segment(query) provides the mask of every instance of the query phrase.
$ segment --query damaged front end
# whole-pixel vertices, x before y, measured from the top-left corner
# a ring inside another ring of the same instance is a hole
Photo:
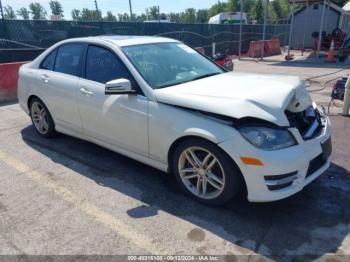
[[[304,140],[312,139],[318,137],[321,133],[325,125],[325,116],[323,110],[319,109],[314,106],[309,106],[306,110],[299,112],[291,112],[288,110],[284,111],[290,123],[290,127],[293,127],[297,129]]]
[[[321,133],[325,125],[326,120],[324,110],[317,107],[315,103],[312,102],[311,98],[303,84],[295,90],[295,94],[289,103],[285,110],[285,114],[290,124],[290,127],[297,129],[304,140],[312,139],[318,137]]]

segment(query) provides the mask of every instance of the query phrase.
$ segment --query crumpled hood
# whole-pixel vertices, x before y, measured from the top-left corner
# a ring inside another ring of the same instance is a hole
[[[304,110],[312,104],[311,98],[305,89],[304,82],[297,77],[293,76],[277,75],[268,75],[234,72],[230,72],[166,88],[155,90],[156,100],[163,103],[209,112],[235,118],[252,117],[262,119],[273,123],[280,126],[288,126],[289,122],[283,111],[287,109],[292,112],[299,112]]]

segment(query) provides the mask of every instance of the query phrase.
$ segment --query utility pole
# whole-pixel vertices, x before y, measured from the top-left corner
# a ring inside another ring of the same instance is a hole
[[[160,24],[160,8],[158,4],[157,8],[158,6],[158,21]]]
[[[98,16],[98,20],[101,20],[102,16],[101,18],[98,7],[97,0],[94,0],[95,4],[96,14]]]
[[[133,18],[132,5],[131,0],[129,0],[129,4],[130,14],[130,19],[132,22]]]
[[[2,20],[4,20],[4,16],[2,4],[1,0],[0,1],[0,11]]]

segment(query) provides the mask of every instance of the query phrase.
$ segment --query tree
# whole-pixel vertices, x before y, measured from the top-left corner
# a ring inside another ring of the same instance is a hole
[[[46,19],[47,12],[46,11],[44,7],[39,3],[35,2],[36,3],[30,3],[29,8],[31,11],[32,16],[33,20],[37,20]]]
[[[228,0],[227,4],[225,9],[227,10],[225,11],[231,12],[235,12],[240,11],[240,0]]]
[[[199,23],[207,23],[208,21],[208,10],[206,9],[199,9],[198,11],[197,9],[196,18],[196,22]]]
[[[130,21],[130,17],[128,13],[123,13],[125,14],[118,14],[118,20],[121,22],[128,22]]]
[[[16,19],[16,15],[12,7],[8,5],[4,7],[4,19]]]
[[[216,15],[217,14],[224,12],[225,12],[227,4],[225,2],[221,2],[219,1],[211,7],[208,12],[208,14],[209,18]]]
[[[171,12],[172,13],[168,13],[170,14],[168,15],[171,22],[175,23],[179,23],[181,22],[181,18],[179,13],[175,13]]]
[[[63,8],[60,2],[56,0],[50,0],[49,4],[51,11],[52,15],[58,16],[60,17],[64,17],[63,12]]]
[[[158,20],[159,18],[159,11],[157,6],[153,6],[149,8],[148,8],[144,11],[146,11],[146,14],[148,18],[148,20]]]
[[[29,20],[29,17],[30,13],[27,8],[23,7],[21,8],[17,11],[17,15],[21,17],[23,18],[21,19],[28,20]]]
[[[112,15],[114,14],[110,11],[107,11],[107,12],[106,16],[102,19],[105,21],[113,22],[117,21],[117,19],[115,15]]]
[[[87,8],[83,8],[81,14],[81,19],[84,21],[97,21],[101,20],[102,15],[100,11],[101,10],[91,10]]]
[[[77,9],[73,9],[71,12],[72,19],[75,21],[81,20],[80,12],[81,11]]]
[[[196,21],[196,10],[193,8],[188,8],[181,14],[180,18],[181,16],[181,23],[185,23],[189,24],[197,22]]]
[[[255,13],[255,17],[258,23],[261,24],[263,23],[264,15],[264,11],[263,0],[257,0],[256,4]]]

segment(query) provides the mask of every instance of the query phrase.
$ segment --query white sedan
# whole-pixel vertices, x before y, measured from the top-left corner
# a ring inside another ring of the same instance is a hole
[[[299,77],[228,72],[192,48],[176,40],[158,37],[102,36],[66,40],[54,45],[32,62],[21,67],[19,75],[19,102],[24,111],[28,113],[38,134],[46,138],[53,137],[59,132],[90,141],[174,175],[182,189],[197,200],[207,204],[223,204],[244,191],[249,201],[255,202],[272,201],[290,196],[301,190],[329,167],[331,150],[331,134],[329,120],[311,99]]]

